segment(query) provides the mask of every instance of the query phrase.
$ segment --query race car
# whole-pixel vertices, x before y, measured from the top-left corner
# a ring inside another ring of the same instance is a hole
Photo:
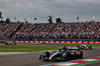
[[[7,41],[6,40],[5,45],[17,45],[17,43],[13,41]]]
[[[84,44],[80,44],[77,46],[79,49],[88,50],[92,50],[93,49],[92,46],[87,46]]]
[[[40,60],[49,61],[65,61],[75,59],[79,59],[83,58],[83,52],[82,51],[78,49],[75,51],[76,50],[72,51],[73,49],[72,48],[70,49],[66,48],[68,49],[64,49],[67,47],[60,49],[57,51],[50,52],[46,51],[48,52],[43,52],[42,56],[41,54],[39,58]]]

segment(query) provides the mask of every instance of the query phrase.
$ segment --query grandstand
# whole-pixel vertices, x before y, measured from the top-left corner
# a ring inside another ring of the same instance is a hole
[[[52,24],[48,23],[30,23],[16,22],[12,22],[8,23],[4,22],[0,22],[0,37],[11,37],[19,39],[25,39],[23,40],[27,39],[30,40],[35,39],[33,40],[38,39],[82,39],[80,40],[85,39],[96,39],[96,40],[100,39],[100,22],[73,22],[69,23],[71,22],[67,23],[50,23]]]

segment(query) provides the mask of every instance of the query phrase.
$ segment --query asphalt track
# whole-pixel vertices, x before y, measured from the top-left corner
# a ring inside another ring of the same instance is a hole
[[[25,53],[11,54],[1,54],[0,57],[0,66],[37,66],[49,64],[58,63],[59,63],[63,61],[55,62],[45,62],[41,60],[39,60],[40,53],[41,54],[43,53],[41,52],[28,52],[30,53]],[[100,56],[100,48],[98,47],[94,47],[94,49],[92,50],[83,50],[84,56],[83,58],[86,59],[84,58],[89,58],[93,57]],[[85,65],[88,66],[100,66],[100,61],[99,63],[89,64],[91,65]],[[43,46],[41,47],[45,47],[47,46]],[[68,62],[66,61],[65,61],[63,62]],[[54,45],[53,47],[55,47]],[[58,47],[57,45],[56,47]],[[59,47],[61,47],[60,45]],[[40,45],[39,44],[39,46],[40,46]],[[49,47],[49,46],[48,45],[48,47]],[[51,46],[50,45],[50,47],[51,47]]]

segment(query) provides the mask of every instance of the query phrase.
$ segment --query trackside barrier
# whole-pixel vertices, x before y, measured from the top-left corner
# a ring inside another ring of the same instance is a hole
[[[65,43],[65,41],[61,41],[61,43]]]
[[[41,41],[38,43],[43,43],[45,41]]]
[[[30,41],[25,41],[25,43],[28,43]]]
[[[45,41],[45,43],[49,43],[49,41]]]
[[[95,43],[92,41],[88,42],[91,43]]]
[[[76,43],[76,41],[72,41],[72,43]]]
[[[39,43],[39,41],[35,41],[35,43]]]
[[[20,41],[22,43],[25,41]]]
[[[28,43],[44,43],[42,42],[49,43],[92,43],[90,44],[94,43],[99,44],[100,42],[100,41],[88,41],[90,42],[86,41],[14,41],[18,43],[18,42],[23,43],[23,42]]]
[[[98,44],[99,43],[100,43],[99,41],[94,42]]]
[[[18,43],[20,41],[14,41]]]
[[[55,43],[61,43],[59,41],[55,41]]]
[[[83,43],[89,43],[87,41],[83,41]]]
[[[82,41],[78,41],[77,43],[82,43]]]
[[[30,41],[30,43],[33,43],[33,41]]]
[[[54,41],[50,41],[50,43],[56,43]]]
[[[71,43],[71,41],[66,41],[66,43]]]

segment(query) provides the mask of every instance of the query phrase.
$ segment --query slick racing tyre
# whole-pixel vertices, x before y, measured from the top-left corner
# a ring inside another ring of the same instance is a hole
[[[49,57],[50,55],[50,53],[48,52],[44,52],[43,55],[45,57]]]
[[[89,49],[92,50],[92,46],[89,46]]]
[[[66,60],[65,61],[69,60],[70,58],[69,57],[69,53],[63,53],[62,57]]]
[[[83,52],[81,51],[77,51],[76,53],[76,57],[80,59],[84,58],[83,57]]]
[[[48,61],[48,57],[50,57],[50,53],[48,52],[44,52],[43,54],[43,58],[47,58],[42,60],[47,61]]]

